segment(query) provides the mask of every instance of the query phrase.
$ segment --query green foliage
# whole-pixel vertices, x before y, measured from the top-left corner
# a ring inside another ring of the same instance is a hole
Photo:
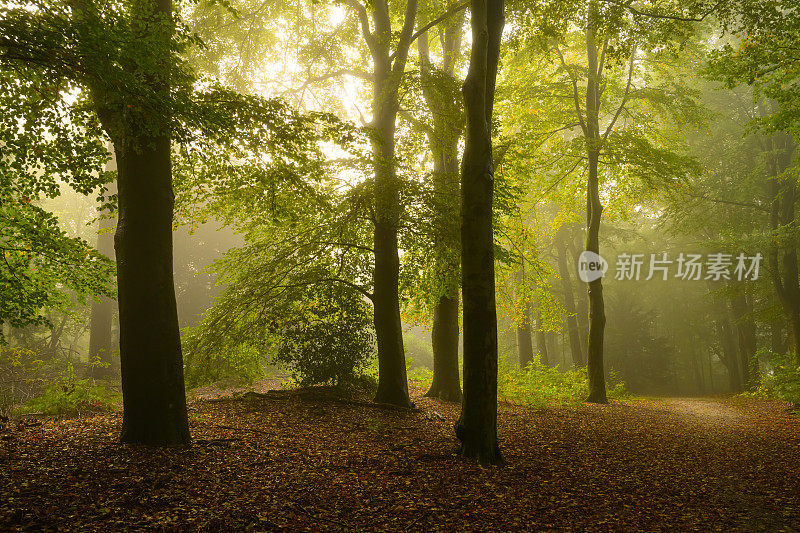
[[[72,416],[87,412],[102,412],[112,410],[113,406],[119,399],[119,395],[93,383],[90,379],[78,380],[75,375],[73,365],[69,363],[66,371],[62,372],[59,378],[49,386],[41,396],[31,399],[18,409],[19,414],[34,413],[40,413],[49,415]]]
[[[500,358],[498,377],[498,398],[535,407],[544,407],[554,405],[568,405],[581,403],[588,395],[588,379],[585,367],[565,371],[557,367],[550,367],[542,364],[539,355],[524,369],[519,369],[517,365],[505,358]],[[619,381],[613,372],[609,372],[609,382],[612,384],[607,393],[609,399],[624,399],[628,396],[623,382]]]
[[[237,384],[251,384],[256,380],[264,376],[264,354],[255,345],[244,342],[240,344],[232,345],[220,353],[211,353],[198,349],[198,333],[197,328],[185,328],[182,333],[182,349],[184,356],[184,375],[187,388],[194,388],[223,381],[227,381]]]
[[[768,350],[761,350],[755,357],[769,361],[769,370],[761,372],[759,386],[743,395],[765,398],[775,398],[789,402],[796,408],[800,408],[800,365],[792,354],[777,354]]]
[[[371,310],[368,304],[352,292],[343,290],[319,290],[309,290],[308,299],[302,302],[292,318],[284,321],[275,360],[291,367],[293,378],[303,386],[332,383],[340,385],[354,381],[374,353]]]

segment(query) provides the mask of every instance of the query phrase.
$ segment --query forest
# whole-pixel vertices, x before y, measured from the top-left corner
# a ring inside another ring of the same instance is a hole
[[[800,220],[800,1],[787,0],[0,0],[0,531],[800,531]]]

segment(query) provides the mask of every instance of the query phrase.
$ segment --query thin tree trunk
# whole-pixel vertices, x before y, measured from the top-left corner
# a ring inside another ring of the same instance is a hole
[[[770,323],[770,329],[771,351],[776,354],[784,354],[787,347],[784,336],[784,323],[778,320],[772,320]]]
[[[526,302],[524,312],[523,322],[516,327],[516,333],[519,365],[523,370],[533,359],[533,343],[531,331],[530,310]]]
[[[92,366],[90,370],[91,376],[96,378],[103,377],[109,377],[113,375],[112,364],[112,325],[114,310],[114,301],[107,297],[100,297],[92,301],[90,324],[89,361],[97,359],[103,366]],[[99,232],[97,242],[97,251],[114,260],[114,236],[113,231],[116,227],[116,218],[109,218],[105,216],[99,220]],[[107,166],[106,171],[116,171],[116,162],[113,155]],[[107,187],[110,194],[116,194],[116,181]]]
[[[518,354],[518,360],[520,368],[524,369],[533,359],[533,345],[531,331],[531,312],[530,299],[526,289],[526,275],[524,258],[517,277],[518,284],[524,300],[522,303],[522,320],[517,324],[516,331]]]
[[[567,260],[568,236],[566,226],[561,226],[556,236],[557,260],[561,279],[564,297],[564,305],[566,313],[565,319],[566,323],[573,365],[578,367],[583,365],[582,350],[579,330],[577,320],[577,312],[574,297],[572,283]]]
[[[457,437],[461,442],[460,453],[483,464],[501,464],[502,458],[497,437],[497,324],[496,315],[492,213],[494,170],[492,156],[491,121],[502,31],[504,24],[504,4],[502,0],[472,0],[471,8],[472,43],[469,71],[463,86],[466,115],[466,141],[462,166],[461,212],[463,317],[464,329],[464,388],[461,414],[455,428]]]
[[[546,333],[543,328],[543,322],[541,310],[537,308],[536,319],[536,347],[537,353],[543,365],[548,366],[550,363],[551,358],[548,350]],[[555,364],[555,354],[553,354],[553,361]]]
[[[733,329],[727,317],[723,315],[716,320],[716,327],[722,352],[722,361],[728,372],[730,393],[736,393],[741,392],[741,375],[739,367],[736,344],[734,337]]]
[[[588,319],[589,313],[589,305],[587,292],[579,282],[579,288],[577,292],[577,318],[581,351],[582,361],[586,361],[586,354],[588,346],[588,339],[589,323]],[[573,261],[573,268],[572,273],[577,272],[577,268],[579,257],[581,252],[573,237],[569,241],[570,250]],[[576,236],[580,242],[580,228]]]

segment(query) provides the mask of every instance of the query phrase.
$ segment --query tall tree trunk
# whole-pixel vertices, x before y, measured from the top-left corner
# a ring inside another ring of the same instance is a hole
[[[754,359],[757,352],[756,326],[753,317],[751,304],[743,291],[745,287],[740,287],[740,291],[730,300],[737,333],[738,344],[739,366],[741,371],[742,389],[746,390],[754,386],[758,375],[757,365]]]
[[[416,0],[408,0],[402,32],[392,61],[390,50],[392,31],[387,0],[375,0],[371,5],[375,31],[370,34],[362,19],[362,31],[371,50],[374,64],[373,79],[373,127],[376,131],[372,144],[374,161],[375,199],[374,258],[374,289],[373,293],[374,319],[378,349],[379,381],[375,401],[403,406],[412,406],[408,393],[399,299],[398,225],[400,212],[399,181],[396,171],[395,152],[395,139],[396,119],[399,108],[398,89],[404,70],[416,13]]]
[[[733,329],[727,316],[722,314],[715,322],[717,333],[720,341],[720,345],[722,353],[722,361],[728,372],[730,393],[736,393],[741,392],[741,385],[742,381],[739,366],[739,362]]]
[[[120,348],[123,403],[122,442],[155,445],[184,445],[190,443],[183,374],[183,366],[173,276],[172,231],[174,197],[172,187],[170,135],[167,126],[167,117],[163,117],[156,133],[115,139],[118,169],[119,218],[115,236],[120,324]],[[171,18],[171,0],[141,0],[135,2],[136,24],[141,28],[144,46],[154,46],[157,53],[166,53],[168,34],[154,38],[151,34],[154,20],[165,15]],[[153,86],[166,97],[169,89],[162,81]],[[163,73],[143,73],[156,80],[163,79]],[[128,124],[129,132],[137,132],[133,124]]]
[[[566,226],[562,226],[558,231],[556,237],[557,259],[562,285],[564,297],[564,305],[566,313],[565,321],[566,322],[573,365],[577,367],[582,366],[583,362],[580,335],[577,320],[577,313],[567,258],[567,250],[569,237]]]
[[[737,332],[731,321],[731,312],[726,298],[711,295],[714,301],[716,314],[715,326],[719,338],[722,355],[721,360],[728,372],[730,393],[738,393],[743,391],[742,367],[741,363],[743,359],[739,354],[739,345]],[[707,285],[712,292],[721,288],[721,282],[715,282],[708,280]]]
[[[462,397],[460,382],[458,358],[459,324],[459,299],[442,296],[439,301],[434,311],[434,316],[432,332],[432,343],[434,355],[434,370],[432,384],[426,396],[454,402],[461,401]]]
[[[89,361],[97,359],[102,366],[92,366],[90,371],[93,378],[113,376],[112,362],[112,325],[114,310],[114,301],[107,297],[99,297],[92,302],[90,321]],[[109,218],[105,216],[99,220],[99,232],[97,242],[97,250],[104,255],[112,259],[114,258],[114,238],[113,231],[116,226],[116,218]],[[107,166],[106,171],[116,171],[116,162],[113,155]],[[111,194],[117,193],[115,181],[108,188]]]
[[[504,2],[500,0],[472,0],[471,9],[472,43],[469,71],[463,86],[466,115],[466,141],[462,166],[461,212],[463,317],[464,329],[464,388],[461,414],[455,426],[456,434],[461,442],[460,453],[483,464],[501,464],[502,458],[497,437],[497,325],[496,314],[492,216],[494,169],[492,157],[491,121],[499,56],[499,50],[504,22]]]
[[[599,110],[600,84],[598,68],[598,51],[595,32],[595,24],[599,15],[596,2],[592,1],[590,5],[586,36],[588,64],[588,75],[586,105],[587,126],[586,147],[588,163],[587,198],[587,231],[586,250],[599,254],[599,233],[602,210],[599,194],[599,180],[598,173],[599,147],[601,140],[599,129]],[[590,319],[587,358],[589,389],[588,402],[599,403],[607,403],[603,356],[604,329],[606,321],[601,277],[588,283],[588,293],[590,309]]]
[[[531,332],[531,311],[530,298],[526,289],[526,275],[524,257],[518,275],[518,285],[523,296],[522,309],[522,320],[517,324],[516,331],[518,354],[518,360],[520,368],[524,369],[533,359],[533,344]]]
[[[449,401],[460,401],[462,397],[459,373],[458,346],[459,336],[459,298],[460,276],[458,215],[459,207],[458,156],[458,142],[463,129],[460,110],[461,102],[443,101],[448,94],[438,88],[429,52],[428,33],[424,32],[418,39],[422,92],[432,118],[432,127],[427,130],[429,147],[434,160],[433,179],[435,221],[435,271],[443,286],[434,310],[432,330],[434,369],[432,385],[426,395]],[[454,17],[454,22],[443,29],[442,46],[443,54],[441,74],[453,77],[456,57],[460,48],[463,18],[461,15]]]

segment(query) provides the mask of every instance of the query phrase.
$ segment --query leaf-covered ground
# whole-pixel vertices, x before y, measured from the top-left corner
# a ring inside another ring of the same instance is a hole
[[[749,400],[637,400],[609,405],[535,410],[501,403],[498,427],[507,467],[484,469],[455,455],[456,443],[452,428],[459,406],[423,398],[414,390],[418,411],[383,409],[332,397],[328,391],[285,391],[230,401],[193,401],[191,416],[194,445],[187,449],[158,449],[119,445],[120,414],[65,420],[12,420],[0,434],[0,529],[41,531],[186,530],[340,531],[363,530],[427,531],[500,530],[687,530],[800,531],[800,420],[789,415],[783,403]]]

